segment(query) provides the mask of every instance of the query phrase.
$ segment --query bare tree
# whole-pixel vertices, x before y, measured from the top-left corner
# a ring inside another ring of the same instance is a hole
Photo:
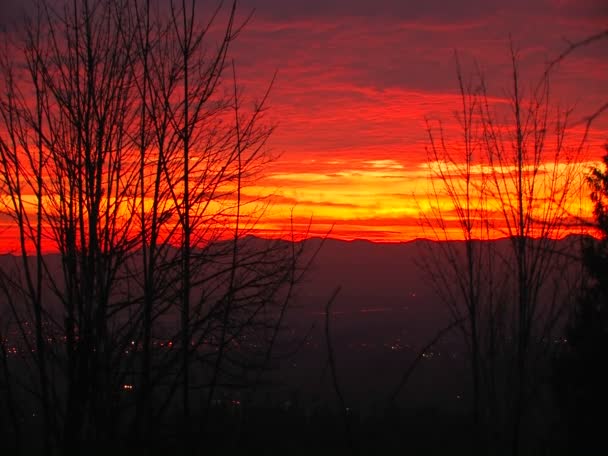
[[[473,390],[473,417],[478,445],[490,443],[494,447],[511,448],[512,454],[519,454],[522,422],[531,411],[555,332],[564,313],[565,295],[571,292],[567,257],[560,254],[560,240],[567,232],[565,228],[572,218],[571,205],[578,199],[582,181],[578,161],[584,146],[584,140],[573,145],[566,139],[569,112],[556,109],[549,98],[549,71],[526,94],[522,88],[517,52],[511,48],[511,84],[508,106],[492,103],[483,77],[479,74],[474,84],[465,85],[460,68],[458,72],[462,109],[458,117],[464,138],[455,146],[449,144],[442,131],[429,128],[433,212],[424,219],[432,238],[445,241],[436,249],[440,256],[427,255],[424,263],[439,293],[450,309],[456,321],[462,319],[461,329],[469,349]],[[450,240],[456,233],[463,238],[463,243]],[[504,241],[491,241],[498,237],[505,237]]]
[[[428,156],[432,174],[430,181],[433,200],[431,216],[425,216],[424,230],[430,229],[432,238],[442,241],[422,259],[421,264],[432,279],[436,290],[451,312],[453,321],[457,322],[467,344],[471,362],[473,423],[475,428],[474,433],[480,441],[483,432],[480,428],[481,402],[481,363],[483,339],[481,323],[486,316],[481,313],[493,313],[494,297],[487,292],[496,288],[491,282],[494,278],[486,267],[493,252],[492,245],[486,242],[490,234],[486,215],[488,211],[486,190],[489,171],[481,159],[482,144],[478,119],[480,104],[479,91],[474,89],[470,82],[466,84],[456,55],[459,89],[462,105],[457,117],[463,135],[455,151],[447,144],[442,129],[437,137],[433,122],[427,121],[429,140]],[[451,221],[455,225],[456,234],[463,237],[464,250],[458,243],[450,242],[454,232],[448,225]],[[436,268],[445,262],[441,258],[447,259],[447,268]]]
[[[78,0],[63,4],[40,0],[21,35],[17,34],[2,56],[2,97],[0,101],[0,156],[3,214],[16,222],[20,260],[12,275],[3,270],[3,289],[16,326],[33,321],[33,344],[28,329],[20,329],[24,364],[37,375],[24,374],[18,394],[31,397],[42,410],[45,454],[59,448],[66,454],[81,454],[84,443],[135,440],[145,447],[181,405],[178,429],[188,446],[195,421],[204,432],[214,393],[228,383],[248,387],[248,373],[266,362],[296,279],[299,250],[284,242],[259,241],[248,236],[265,206],[246,203],[241,191],[271,158],[265,146],[272,129],[262,121],[268,93],[250,106],[237,84],[236,65],[228,60],[230,46],[243,25],[236,25],[236,2],[207,11],[194,0],[168,4],[149,0]],[[45,255],[45,250],[57,251],[59,256]]]

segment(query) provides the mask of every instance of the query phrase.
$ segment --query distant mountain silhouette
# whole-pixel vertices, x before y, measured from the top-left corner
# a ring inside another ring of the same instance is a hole
[[[302,264],[309,263],[312,255],[316,254],[297,291],[296,307],[313,314],[322,311],[324,304],[337,286],[342,287],[333,307],[335,313],[403,311],[414,311],[422,318],[429,319],[428,323],[436,328],[439,319],[447,315],[443,306],[439,303],[425,267],[435,267],[439,270],[448,266],[440,263],[448,260],[441,255],[442,242],[421,239],[400,243],[378,243],[365,240],[346,241],[333,239],[310,238],[304,241],[304,252]],[[578,253],[581,237],[571,235],[557,242],[556,247],[574,258]],[[5,271],[18,270],[22,267],[20,258],[5,254],[0,256],[0,267]],[[242,241],[252,248],[263,248],[272,242],[288,243],[290,241],[277,241],[249,236]],[[50,274],[61,274],[61,257],[57,254],[45,255]],[[493,243],[497,254],[507,255],[511,240],[505,238],[488,242]],[[464,241],[449,241],[455,249],[464,249]],[[436,260],[429,260],[432,255]]]
[[[326,370],[327,362],[323,329],[325,305],[336,288],[341,287],[332,307],[332,337],[346,397],[363,403],[369,398],[383,397],[397,385],[403,371],[427,343],[451,321],[450,312],[438,297],[425,267],[440,270],[448,266],[446,257],[440,254],[447,244],[422,239],[401,243],[376,243],[364,240],[348,241],[312,238],[304,241],[303,264],[315,257],[298,288],[285,320],[288,331],[277,348],[279,383],[310,398],[324,390],[330,401],[334,394]],[[427,406],[434,404],[449,407],[462,407],[465,402],[468,371],[464,362],[466,349],[460,332],[454,331],[446,336],[434,347],[410,381],[402,399]],[[556,248],[575,258],[582,238],[571,236],[555,243]],[[508,256],[511,239],[488,241],[499,255]],[[5,271],[19,267],[19,259],[9,255],[1,255],[0,265]],[[289,243],[249,237],[243,240],[251,247],[265,248],[271,242]],[[50,273],[61,273],[60,255],[47,255]],[[450,247],[464,250],[465,242],[451,240]],[[433,255],[435,263],[427,260]],[[5,303],[0,298],[0,308]],[[176,313],[175,324],[179,321]]]

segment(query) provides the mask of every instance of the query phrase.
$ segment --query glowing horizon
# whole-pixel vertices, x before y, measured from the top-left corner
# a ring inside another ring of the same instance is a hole
[[[455,115],[461,108],[456,71],[456,50],[466,81],[474,81],[477,65],[487,81],[489,102],[498,107],[508,107],[510,92],[509,35],[519,54],[524,97],[529,94],[548,62],[567,47],[563,36],[573,43],[601,30],[608,21],[608,11],[599,0],[573,1],[546,0],[509,2],[474,0],[456,3],[436,0],[423,4],[385,0],[372,3],[364,0],[306,1],[306,5],[276,0],[243,0],[239,4],[242,19],[255,7],[255,14],[234,43],[230,57],[235,59],[237,79],[249,104],[263,95],[275,72],[277,76],[271,91],[264,122],[277,126],[268,143],[268,150],[277,156],[243,190],[243,199],[262,216],[250,233],[265,237],[289,238],[292,225],[297,237],[329,235],[339,239],[365,239],[378,242],[400,242],[425,237],[424,219],[440,208],[452,239],[460,236],[450,200],[444,194],[438,208],[433,199],[433,167],[437,164],[429,156],[427,122],[440,122],[451,147],[458,148],[462,133]],[[606,100],[606,39],[570,54],[559,66],[552,80],[551,98],[564,109],[572,109],[568,144],[575,146],[582,136],[583,120]],[[598,164],[608,138],[608,116],[597,117],[589,130],[587,146],[570,166],[583,170]],[[3,252],[14,250],[17,245],[16,226],[4,215],[0,215],[0,241]],[[589,217],[591,206],[587,191],[582,194],[579,207],[568,206],[568,213]],[[0,14],[7,22],[16,18],[15,6],[1,5]],[[497,224],[491,238],[506,235],[496,216]]]

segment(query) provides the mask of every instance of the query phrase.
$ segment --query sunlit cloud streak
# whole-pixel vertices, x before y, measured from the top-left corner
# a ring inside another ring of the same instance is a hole
[[[264,197],[264,217],[260,218],[259,233],[281,233],[295,215],[298,230],[308,229],[318,234],[330,230],[334,237],[382,240],[406,240],[421,236],[419,212],[428,206],[429,179],[433,179],[434,166],[428,155],[427,122],[441,122],[445,136],[455,145],[462,135],[454,114],[460,109],[455,54],[457,50],[466,80],[473,80],[478,70],[485,76],[491,103],[507,106],[509,97],[509,38],[520,53],[524,90],[530,93],[548,61],[572,42],[598,31],[608,23],[608,7],[602,0],[526,0],[502,1],[472,0],[460,2],[437,0],[421,2],[394,0],[311,0],[303,2],[276,0],[240,0],[240,19],[254,13],[233,46],[230,57],[234,59],[243,94],[251,102],[260,98],[275,75],[265,120],[277,127],[268,145],[278,157],[244,193],[254,202]],[[571,137],[581,137],[584,117],[606,99],[607,42],[585,48],[567,58],[557,69],[550,94],[564,109],[573,107]],[[602,145],[608,138],[608,120],[599,117],[589,132],[589,146],[582,169],[597,161],[603,151]],[[5,28],[19,19],[18,7],[12,2],[1,2],[0,25]],[[7,234],[11,223],[2,221]]]

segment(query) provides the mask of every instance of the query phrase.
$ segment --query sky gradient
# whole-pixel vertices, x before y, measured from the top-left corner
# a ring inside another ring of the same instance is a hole
[[[507,104],[510,73],[509,39],[518,52],[524,90],[529,90],[541,75],[547,62],[564,50],[568,44],[603,30],[608,22],[608,5],[600,0],[469,0],[465,1],[333,0],[240,0],[239,18],[254,13],[233,46],[231,57],[235,59],[238,82],[249,99],[261,98],[276,72],[264,121],[277,126],[268,145],[277,159],[266,168],[255,184],[245,189],[246,197],[274,194],[258,227],[261,234],[281,233],[290,226],[291,213],[296,231],[319,235],[331,232],[331,236],[345,239],[362,238],[377,241],[404,241],[423,236],[419,214],[429,205],[429,169],[427,121],[435,125],[441,121],[447,141],[458,141],[460,129],[454,115],[460,105],[455,56],[457,51],[465,79],[471,77],[478,67],[486,80],[491,103]],[[552,98],[564,107],[572,107],[573,139],[580,137],[581,126],[579,121],[607,101],[608,45],[607,39],[574,52],[560,66],[551,84]],[[589,147],[582,168],[599,159],[608,136],[606,116],[597,119],[589,133]],[[18,20],[18,6],[4,2],[0,8],[1,26]]]
[[[419,207],[429,189],[428,181],[426,120],[442,122],[447,137],[458,138],[459,127],[453,115],[460,105],[454,53],[458,53],[465,77],[473,74],[477,64],[485,76],[490,95],[498,102],[507,101],[510,75],[509,36],[519,53],[522,78],[527,89],[538,80],[546,63],[565,49],[568,43],[600,31],[608,22],[608,6],[602,1],[438,1],[348,1],[342,0],[291,2],[275,0],[250,0],[241,2],[241,11],[256,11],[234,47],[239,79],[248,93],[259,93],[277,70],[277,77],[270,96],[268,118],[278,124],[269,144],[280,157],[268,171],[262,185],[278,195],[273,208],[283,216],[293,207],[299,223],[305,224],[312,217],[312,230],[319,234],[333,226],[332,237],[401,241],[420,236]],[[605,101],[608,66],[608,44],[606,40],[572,54],[560,67],[553,80],[552,97],[562,105],[576,108],[571,119],[581,118]],[[589,160],[600,158],[606,138],[606,118],[599,118],[590,132]]]

